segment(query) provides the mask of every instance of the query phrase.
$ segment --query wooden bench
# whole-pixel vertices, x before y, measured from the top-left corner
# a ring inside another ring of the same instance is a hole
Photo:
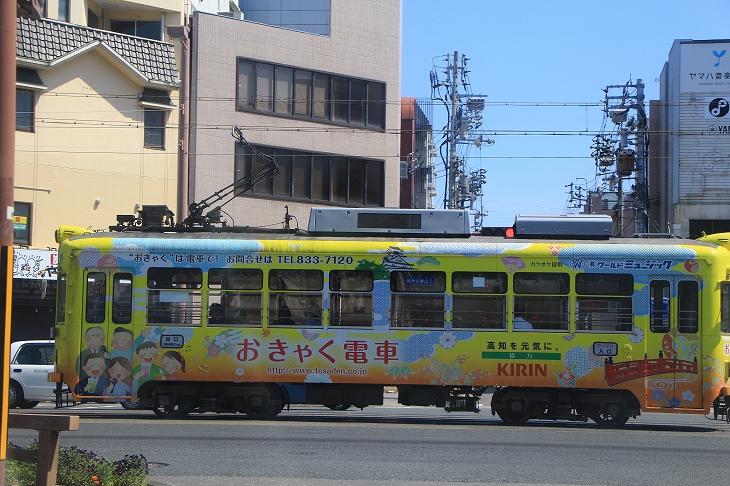
[[[59,440],[61,431],[79,430],[79,416],[63,415],[52,415],[9,413],[8,418],[8,428],[38,430],[38,451],[15,449],[7,449],[7,459],[20,461],[37,463],[36,486],[52,486],[56,484],[58,461],[58,452]]]

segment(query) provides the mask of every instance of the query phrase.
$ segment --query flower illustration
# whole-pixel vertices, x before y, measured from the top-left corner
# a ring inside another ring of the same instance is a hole
[[[239,376],[243,376],[245,372],[244,368],[240,367],[239,366],[236,370],[236,375]]]
[[[221,348],[214,344],[211,344],[207,349],[208,353],[210,357],[217,357],[219,356],[221,352]]]
[[[684,401],[691,402],[694,400],[695,396],[691,391],[692,390],[687,390],[681,394]]]
[[[576,378],[574,374],[570,369],[566,368],[565,371],[555,372],[555,374],[557,377],[558,384],[563,387],[575,387],[576,383],[575,380]]]
[[[642,329],[638,328],[634,328],[634,329],[633,333],[629,334],[629,340],[635,343],[638,343],[642,341],[644,337],[644,333]]]
[[[453,348],[457,341],[456,335],[451,332],[443,332],[439,338],[439,343],[443,348],[448,349]]]
[[[226,345],[229,341],[227,337],[223,334],[220,334],[214,338],[214,344],[221,349],[225,348]]]

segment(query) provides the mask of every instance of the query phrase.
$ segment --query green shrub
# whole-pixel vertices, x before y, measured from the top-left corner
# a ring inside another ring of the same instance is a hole
[[[80,449],[74,446],[67,448],[60,446],[56,483],[60,486],[144,486],[148,485],[147,476],[149,471],[146,459],[141,455],[128,455],[117,461],[104,459],[91,452]],[[6,470],[5,485],[10,486],[31,486],[35,484],[36,470],[36,464],[18,461],[6,461]],[[39,444],[33,443],[25,450],[37,450]],[[9,443],[8,449],[21,449]]]

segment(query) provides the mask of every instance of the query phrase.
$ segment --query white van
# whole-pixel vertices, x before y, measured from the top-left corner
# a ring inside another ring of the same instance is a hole
[[[31,408],[37,405],[41,401],[55,401],[55,393],[56,383],[48,382],[48,373],[54,371],[54,340],[38,340],[34,341],[19,341],[10,344],[10,385],[8,398],[9,408]]]

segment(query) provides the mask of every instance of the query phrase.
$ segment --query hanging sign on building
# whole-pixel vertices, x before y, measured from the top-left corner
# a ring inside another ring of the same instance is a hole
[[[47,279],[56,280],[56,274],[47,270],[58,265],[58,252],[50,250],[35,250],[19,248],[14,248],[13,274],[13,278],[38,279]]]

